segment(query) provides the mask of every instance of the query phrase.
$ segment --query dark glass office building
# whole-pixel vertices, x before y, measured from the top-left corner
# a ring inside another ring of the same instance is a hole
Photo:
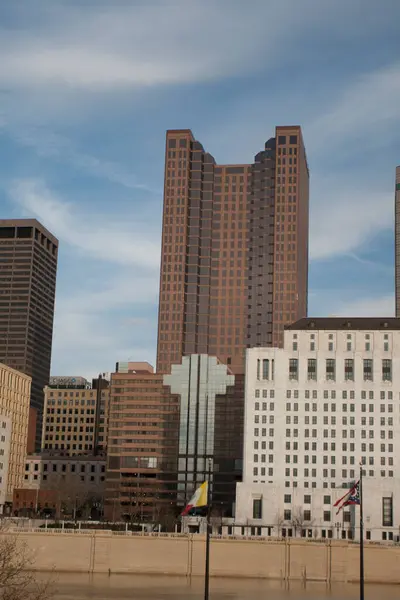
[[[36,449],[40,449],[44,395],[44,387],[49,383],[57,267],[58,240],[37,221],[33,219],[0,220],[0,362],[18,370],[32,377],[31,406],[37,410],[36,435]]]

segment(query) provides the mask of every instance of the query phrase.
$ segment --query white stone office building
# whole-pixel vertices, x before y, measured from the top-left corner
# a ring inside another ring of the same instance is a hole
[[[393,540],[399,535],[400,519],[400,479],[399,458],[400,436],[400,318],[304,318],[285,329],[284,348],[252,348],[247,351],[246,367],[244,453],[243,482],[237,485],[235,532],[260,535],[296,535],[349,539],[358,537],[358,508],[348,508],[337,516],[333,505],[359,478],[359,462],[363,462],[365,538],[373,540]]]

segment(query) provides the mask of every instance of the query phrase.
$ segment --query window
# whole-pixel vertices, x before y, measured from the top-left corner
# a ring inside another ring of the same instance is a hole
[[[262,376],[263,380],[269,380],[269,360],[267,359],[263,359],[262,364]]]
[[[382,380],[385,381],[392,381],[392,360],[390,359],[383,359],[382,362]]]
[[[308,367],[307,374],[308,380],[311,380],[316,381],[317,379],[317,360],[312,358],[308,360]]]
[[[285,494],[284,497],[284,503],[286,504],[291,503],[291,494]]]
[[[298,380],[298,359],[289,359],[289,379],[292,380]]]
[[[260,363],[261,363],[260,359],[257,359],[257,380],[261,379],[260,378]]]
[[[333,342],[329,342],[328,345],[328,349],[329,351],[333,351]]]
[[[305,495],[304,498],[304,504],[311,504],[311,495]]]
[[[285,509],[284,512],[284,520],[286,521],[290,521],[291,519],[291,510],[289,509]]]
[[[382,526],[385,527],[392,527],[393,525],[393,498],[391,497],[384,497],[382,500]]]
[[[324,522],[330,522],[331,520],[331,511],[323,511],[323,518]]]
[[[311,511],[309,510],[304,510],[303,515],[304,521],[311,521]]]
[[[253,519],[262,519],[262,499],[253,499]]]
[[[327,505],[331,505],[331,497],[328,495],[324,495],[324,504]],[[330,458],[335,458],[333,457],[332,457]]]
[[[363,362],[363,377],[364,381],[373,381],[373,360],[371,359],[364,359]]]
[[[335,381],[335,359],[326,359],[326,379],[329,380]]]
[[[345,380],[348,381],[354,381],[354,359],[345,359]]]
[[[292,348],[294,352],[297,352],[298,348],[298,344],[297,341],[294,341],[292,345]]]

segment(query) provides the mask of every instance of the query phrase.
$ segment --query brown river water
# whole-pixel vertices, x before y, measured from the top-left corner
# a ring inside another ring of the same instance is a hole
[[[95,575],[59,574],[52,576],[54,583],[54,600],[123,600],[127,599],[144,600],[202,600],[204,595],[203,580],[199,578],[194,578],[190,581],[184,578],[154,576],[156,577],[125,575]],[[212,579],[210,583],[210,600],[257,600],[261,599],[276,600],[301,600],[305,599],[322,600],[357,600],[359,596],[359,585],[336,585],[329,589],[325,584],[307,583],[306,588],[300,583],[291,583],[289,587],[283,583],[257,580]],[[365,585],[365,600],[398,600],[400,596],[400,586],[380,585],[381,586]]]

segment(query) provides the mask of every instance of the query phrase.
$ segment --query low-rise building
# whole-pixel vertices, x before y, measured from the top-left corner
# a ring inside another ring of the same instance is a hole
[[[277,534],[277,524],[287,532],[294,532],[293,521],[315,526],[319,536],[335,530],[347,531],[348,527],[341,527],[342,515],[336,516],[332,505],[336,499],[344,494],[359,479],[359,464],[361,460],[365,482],[366,531],[372,540],[397,536],[400,523],[395,501],[398,493],[400,426],[400,318],[306,318],[286,328],[283,348],[252,348],[247,351],[246,372],[243,482],[238,484],[235,523],[238,527],[269,528]],[[345,523],[353,523],[349,536],[357,537],[356,521],[345,511]]]
[[[104,494],[105,468],[106,463],[105,457],[85,455],[68,457],[49,454],[39,454],[37,455],[29,455],[26,459],[24,479],[24,485],[15,490],[13,501],[13,514],[19,513],[23,509],[31,515],[46,512],[48,508],[55,509],[58,516],[62,516],[61,512],[70,515],[77,511],[89,511],[93,508],[102,514]]]

